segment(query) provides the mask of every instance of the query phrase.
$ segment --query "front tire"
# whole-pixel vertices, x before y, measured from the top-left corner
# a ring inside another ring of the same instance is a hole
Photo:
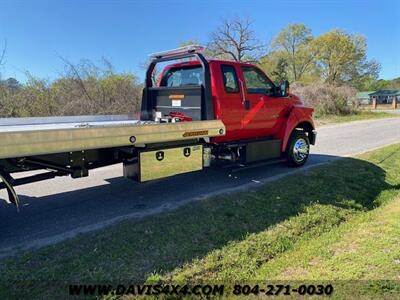
[[[309,156],[310,143],[307,135],[303,131],[295,130],[291,135],[288,144],[286,154],[287,161],[290,166],[295,167],[299,167],[305,164]]]

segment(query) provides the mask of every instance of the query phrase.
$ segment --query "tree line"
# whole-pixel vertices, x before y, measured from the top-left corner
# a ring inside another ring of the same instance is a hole
[[[255,32],[251,27],[251,20],[236,18],[230,20],[225,20],[212,34],[208,46],[208,53],[212,56],[244,62],[250,62],[257,63],[274,81],[279,82],[286,79],[293,83],[308,84],[317,82],[337,85],[347,85],[362,90],[399,87],[399,81],[378,80],[381,65],[375,60],[369,60],[367,56],[367,40],[362,34],[352,34],[340,29],[335,29],[314,37],[310,28],[301,23],[287,25],[268,43],[263,43],[257,36]]]
[[[59,75],[57,79],[51,81],[35,77],[28,73],[28,80],[23,85],[13,78],[0,81],[0,117],[7,117],[51,116],[64,115],[120,114],[134,113],[138,111],[141,99],[142,85],[133,73],[119,73],[115,72],[110,62],[104,59],[101,64],[97,65],[90,61],[84,60],[75,65],[64,59],[64,69]]]
[[[314,37],[310,28],[303,24],[290,24],[284,28],[268,43],[264,43],[258,37],[249,19],[234,18],[225,20],[211,34],[207,46],[206,55],[235,61],[255,63],[261,68],[277,83],[287,79],[291,82],[295,92],[299,93],[309,105],[313,106],[318,114],[340,114],[352,112],[352,108],[348,103],[354,103],[354,97],[357,90],[372,90],[391,87],[400,87],[400,79],[392,81],[378,80],[380,66],[378,62],[367,58],[367,40],[363,35],[351,34],[339,29],[335,29]],[[23,85],[13,78],[2,79],[0,74],[0,117],[102,114],[112,114],[133,113],[138,111],[143,87],[137,76],[131,73],[117,73],[111,63],[104,58],[99,65],[85,59],[75,64],[61,57],[65,67],[54,81],[38,78],[31,74],[27,74],[28,80]],[[5,66],[6,42],[0,51],[0,68]],[[190,40],[180,46],[199,42]]]

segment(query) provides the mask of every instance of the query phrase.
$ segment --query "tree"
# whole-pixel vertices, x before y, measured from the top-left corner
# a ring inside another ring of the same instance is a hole
[[[223,21],[222,25],[213,32],[211,36],[211,40],[208,45],[209,49],[214,56],[225,59],[229,59],[241,62],[254,62],[260,57],[260,51],[264,48],[261,42],[255,37],[255,33],[251,28],[251,23],[249,19],[234,18],[234,19]]]
[[[309,50],[309,46],[312,39],[311,30],[303,24],[290,24],[280,32],[274,39],[272,43],[273,49],[276,51],[282,52],[282,57],[287,63],[290,70],[290,80],[297,81],[301,79],[305,72],[307,72],[312,65],[313,57]]]
[[[400,77],[390,80],[380,79],[370,78],[366,78],[366,79],[362,81],[361,85],[356,87],[360,90],[367,91],[379,90],[384,89],[400,89]]]
[[[277,82],[281,82],[288,79],[287,75],[287,71],[288,64],[285,58],[279,58],[275,69],[271,72],[271,74]]]
[[[282,52],[272,52],[267,55],[261,58],[257,65],[276,83],[279,84],[284,80],[289,80],[289,68],[288,63],[284,55],[282,55]]]
[[[15,78],[11,78],[11,77],[5,80],[0,80],[0,85],[3,86],[8,89],[15,91],[20,90],[22,87],[21,83],[16,80]]]
[[[376,61],[367,61],[366,52],[366,42],[365,38],[359,35],[351,35],[341,30],[335,29],[320,36],[312,42],[312,51],[315,57],[317,66],[326,82],[331,83],[340,84],[345,82],[349,82],[354,86],[360,85],[363,80],[370,78],[377,78],[379,72],[380,66]]]

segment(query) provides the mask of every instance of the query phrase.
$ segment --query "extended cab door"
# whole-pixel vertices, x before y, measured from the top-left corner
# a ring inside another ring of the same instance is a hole
[[[222,137],[218,137],[213,140],[220,142],[236,141],[244,138],[244,134],[241,125],[243,114],[242,91],[239,82],[238,75],[237,75],[240,69],[236,68],[235,64],[222,63],[214,65],[217,68],[213,74],[219,74],[219,76],[215,76],[214,79],[218,88],[216,97],[218,100],[215,110],[218,119],[222,120],[226,128],[226,135]]]
[[[280,120],[284,115],[285,111],[287,108],[285,99],[281,97],[277,97],[273,95],[274,85],[270,79],[259,69],[253,66],[241,66],[241,79],[244,83],[244,114],[242,120],[242,129],[246,134],[248,138],[264,137],[270,135],[272,135],[278,131],[281,123]]]

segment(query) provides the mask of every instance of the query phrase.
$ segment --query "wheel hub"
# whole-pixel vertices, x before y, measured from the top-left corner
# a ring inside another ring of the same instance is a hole
[[[299,138],[295,143],[293,149],[293,156],[296,162],[300,163],[306,159],[309,153],[309,147],[307,143],[303,138]]]

